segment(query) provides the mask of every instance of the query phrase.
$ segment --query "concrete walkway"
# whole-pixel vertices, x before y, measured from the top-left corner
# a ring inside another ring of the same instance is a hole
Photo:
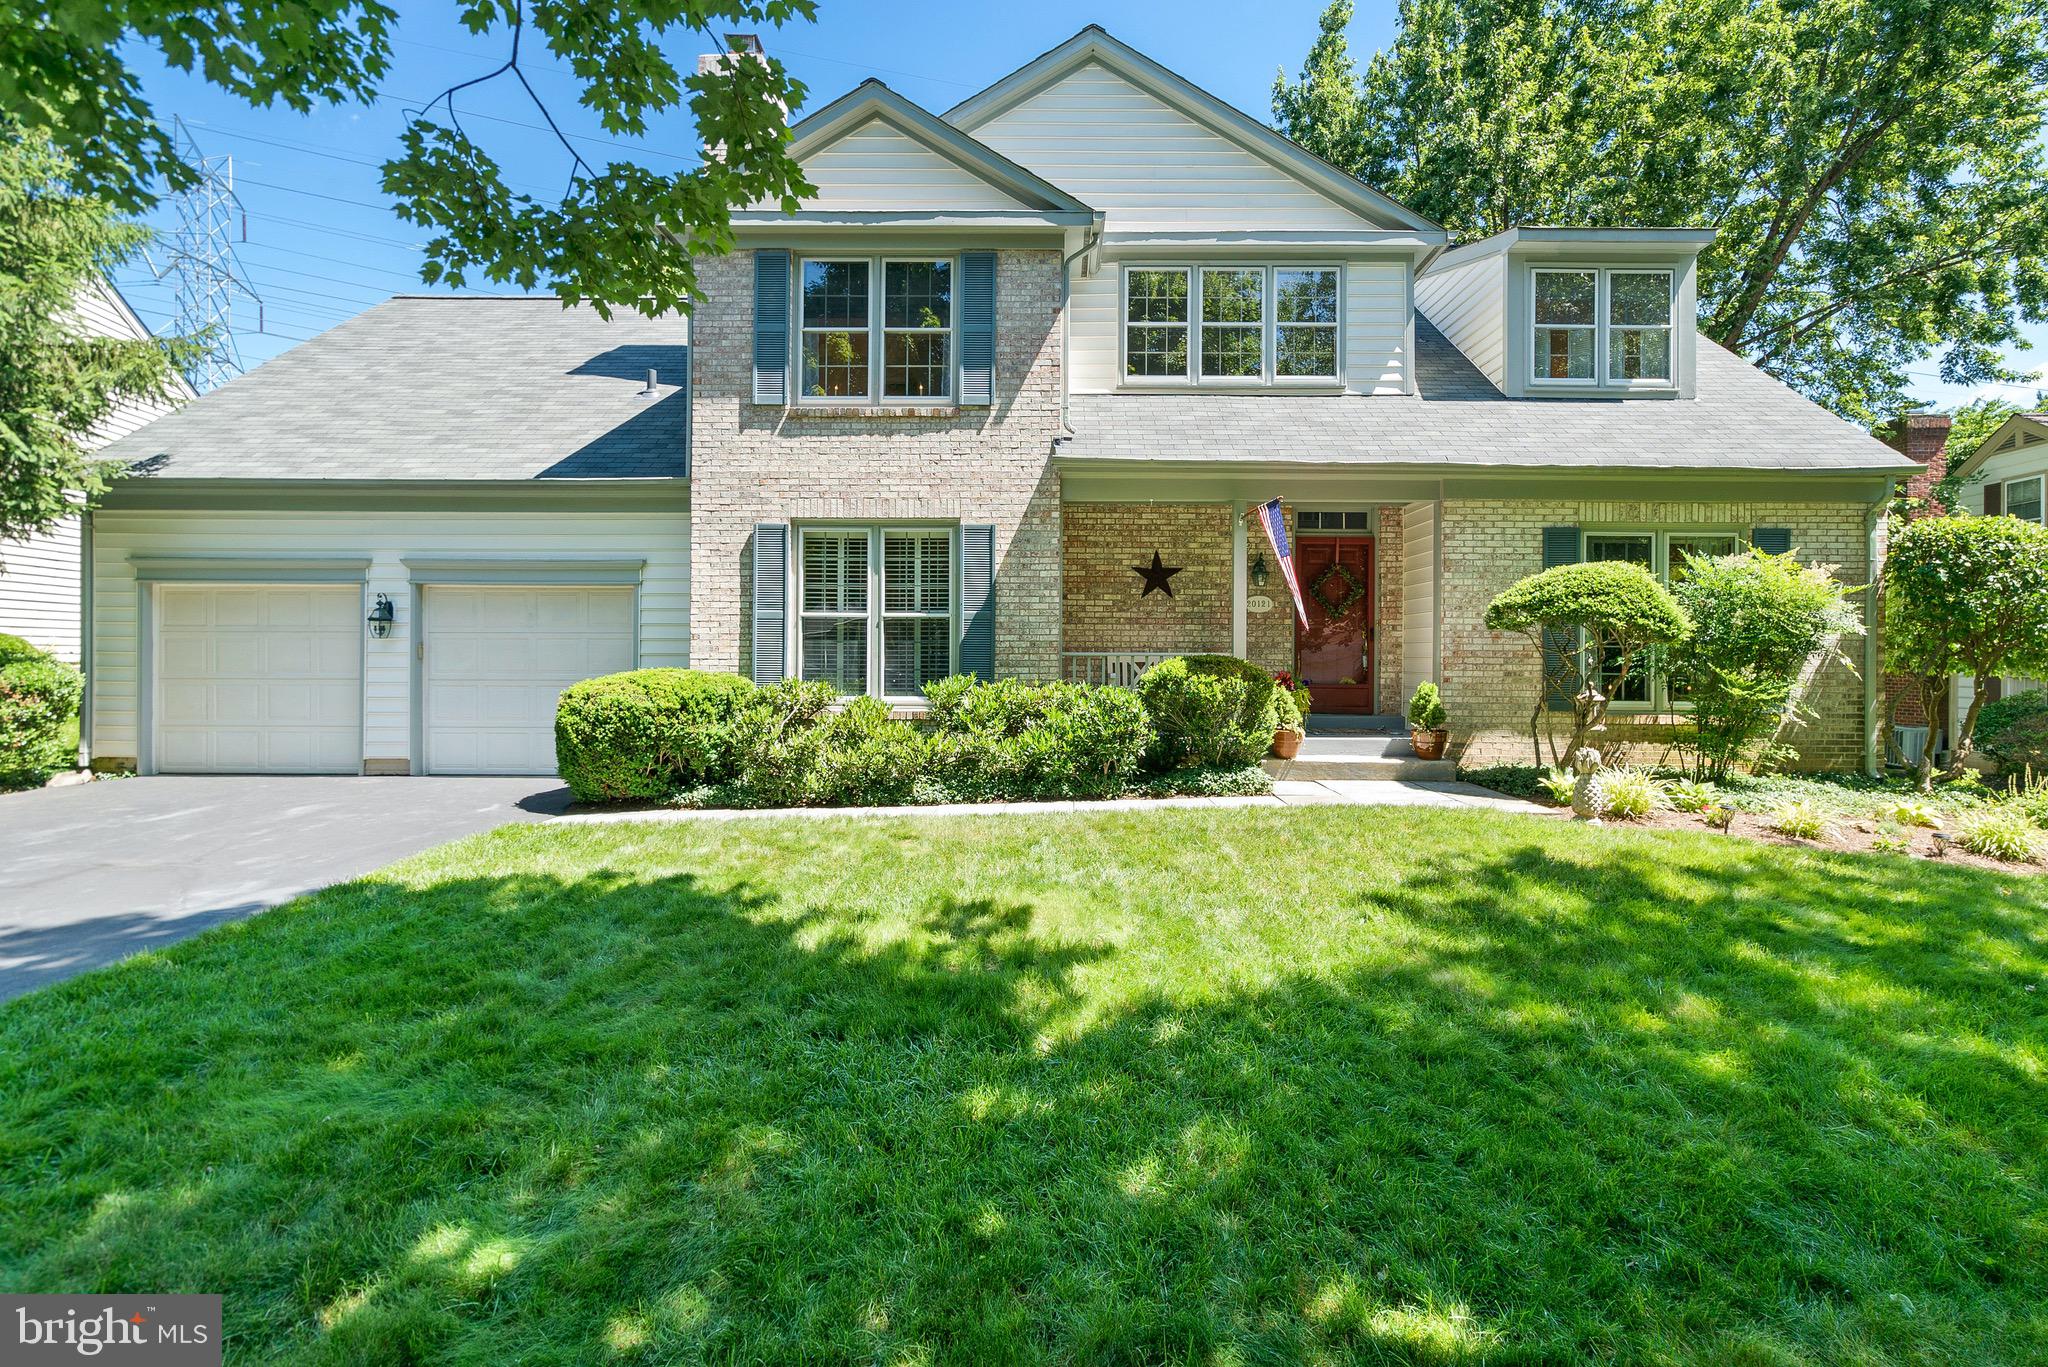
[[[1093,811],[1148,811],[1179,808],[1285,807],[1307,805],[1406,806],[1493,811],[1549,817],[1569,816],[1569,812],[1506,796],[1470,783],[1367,780],[1275,781],[1273,794],[1253,796],[950,804],[916,806],[761,809],[644,809],[571,813],[554,819],[556,824],[603,824],[645,822],[713,821],[786,818],[815,819],[880,816],[901,817],[1041,815]]]

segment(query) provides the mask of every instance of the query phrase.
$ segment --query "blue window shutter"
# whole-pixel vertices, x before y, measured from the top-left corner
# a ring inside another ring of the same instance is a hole
[[[961,404],[967,406],[988,406],[993,403],[995,359],[995,316],[996,254],[992,251],[969,251],[962,255],[961,324]]]
[[[1792,549],[1792,534],[1789,528],[1763,527],[1752,528],[1751,539],[1752,545],[1758,549],[1770,554],[1784,554]]]
[[[753,403],[782,405],[788,402],[790,258],[786,250],[756,250],[754,257],[754,358]]]
[[[759,685],[775,684],[787,676],[786,634],[790,527],[785,523],[756,523],[753,538],[752,680]]]
[[[966,525],[961,528],[962,570],[961,631],[958,666],[960,672],[973,674],[985,681],[994,679],[994,635],[995,615],[994,570],[995,527],[988,525]]]
[[[1542,533],[1543,569],[1580,562],[1581,556],[1580,528],[1575,526],[1547,526]],[[1568,661],[1576,657],[1577,645],[1569,632],[1545,632],[1542,647],[1545,680],[1559,678]],[[1546,696],[1546,703],[1553,710],[1570,710],[1576,687],[1553,686]]]

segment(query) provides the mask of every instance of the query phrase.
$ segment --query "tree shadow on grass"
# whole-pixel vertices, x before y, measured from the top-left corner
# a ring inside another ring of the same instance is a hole
[[[1886,876],[1866,861],[1756,857],[1735,881],[1645,839],[1579,855],[1531,842],[1442,852],[1431,869],[1331,897],[1321,952],[1276,975],[1115,976],[1162,934],[1125,941],[1049,929],[1043,891],[911,883],[909,916],[816,903],[712,871],[500,876],[355,884],[25,1003],[0,1020],[7,1179],[0,1189],[0,1283],[12,1288],[226,1290],[231,1355],[363,1361],[1556,1361],[2025,1360],[2043,1351],[2043,1016],[2023,987],[2048,969],[2038,901],[2012,906],[1983,875]],[[1104,916],[1128,913],[1129,889],[1100,894]]]

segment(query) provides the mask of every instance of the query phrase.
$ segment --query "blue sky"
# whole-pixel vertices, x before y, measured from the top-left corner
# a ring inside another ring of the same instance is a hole
[[[379,186],[378,164],[393,151],[408,109],[502,61],[504,37],[475,38],[455,23],[450,6],[401,2],[393,66],[373,104],[320,109],[309,115],[251,108],[194,77],[165,68],[147,48],[130,53],[160,117],[182,116],[208,156],[232,155],[236,189],[246,212],[246,239],[234,245],[246,275],[263,299],[261,332],[254,307],[236,305],[236,339],[243,363],[251,367],[392,293],[419,292],[420,231],[396,218]],[[968,6],[924,0],[820,0],[818,23],[763,32],[764,41],[808,87],[814,107],[873,75],[932,110],[941,111],[1093,22],[1263,121],[1270,116],[1270,88],[1277,69],[1296,71],[1313,37],[1323,0],[1258,4],[1220,0],[1090,0]],[[502,81],[464,94],[459,108],[520,188],[546,194],[566,182],[569,160],[514,84]],[[671,116],[644,138],[620,143],[575,103],[579,83],[542,50],[530,49],[524,68],[587,160],[635,160],[669,170],[693,163],[696,145],[686,112]],[[1359,61],[1393,41],[1395,0],[1360,0],[1349,38]],[[162,327],[170,318],[171,290],[141,264],[122,271],[117,282],[147,323]],[[1917,398],[1948,405],[1970,394],[1939,384],[1930,358],[1912,379]],[[673,55],[688,69],[695,46],[680,41]],[[151,219],[168,225],[167,208]]]

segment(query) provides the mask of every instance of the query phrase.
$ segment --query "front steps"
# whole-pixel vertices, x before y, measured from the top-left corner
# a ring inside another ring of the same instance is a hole
[[[1456,765],[1449,759],[1427,761],[1417,758],[1405,732],[1343,723],[1394,722],[1394,718],[1310,718],[1309,733],[1292,761],[1268,757],[1260,767],[1276,780],[1374,780],[1424,782],[1448,782],[1456,779]]]

